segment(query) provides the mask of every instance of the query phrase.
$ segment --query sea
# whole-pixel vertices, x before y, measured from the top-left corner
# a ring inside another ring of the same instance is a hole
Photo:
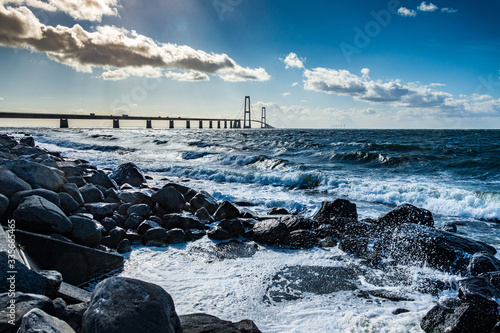
[[[438,228],[449,223],[457,224],[459,235],[486,242],[500,250],[500,130],[364,130],[256,129],[234,130],[209,129],[79,128],[62,129],[48,128],[19,128],[0,130],[4,132],[31,133],[41,147],[60,152],[68,158],[86,159],[101,168],[114,168],[125,162],[134,162],[151,178],[150,185],[160,187],[168,181],[179,182],[198,190],[205,190],[219,200],[250,203],[249,209],[258,215],[265,215],[272,207],[282,207],[293,213],[312,217],[323,201],[344,198],[357,204],[359,218],[375,218],[406,202],[430,210]],[[457,282],[461,276],[446,273],[424,266],[395,266],[390,270],[370,267],[362,260],[335,247],[295,250],[254,244],[255,254],[230,257],[219,256],[214,242],[205,237],[195,242],[159,248],[136,247],[127,255],[124,270],[119,274],[159,284],[173,296],[178,314],[204,312],[232,322],[251,318],[263,332],[421,332],[420,320],[438,302],[457,295]],[[447,287],[436,293],[430,293],[420,288],[422,281],[441,280]],[[372,290],[383,290],[399,297],[381,297]],[[349,279],[348,287],[343,286],[337,279]]]

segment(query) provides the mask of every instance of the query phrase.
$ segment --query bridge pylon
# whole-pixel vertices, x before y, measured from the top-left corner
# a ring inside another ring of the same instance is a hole
[[[244,119],[243,128],[251,128],[251,113],[250,96],[245,96],[245,100]]]
[[[266,117],[266,107],[262,107],[261,116],[261,128],[267,128]]]

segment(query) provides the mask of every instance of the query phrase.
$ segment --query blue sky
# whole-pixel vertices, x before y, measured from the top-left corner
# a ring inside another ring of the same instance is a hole
[[[338,1],[182,0],[87,0],[0,0],[0,111],[153,115],[235,117],[241,112],[245,94],[250,96],[255,117],[265,105],[269,122],[276,127],[335,127],[343,123],[349,128],[500,128],[500,42],[498,14],[500,10],[498,1],[486,0],[479,3],[459,0],[422,1],[406,0],[375,1],[367,0]]]

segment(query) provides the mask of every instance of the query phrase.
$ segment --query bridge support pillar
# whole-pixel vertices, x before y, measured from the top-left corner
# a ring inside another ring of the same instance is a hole
[[[146,119],[146,128],[151,129],[152,127],[152,120],[148,119],[147,121]]]
[[[172,129],[174,128],[174,121],[173,120],[169,120],[169,128]]]
[[[119,125],[119,119],[113,119],[113,128],[120,128]]]
[[[229,121],[230,127],[232,130],[233,126],[233,121]]]
[[[203,127],[203,121],[201,120],[199,120],[199,128],[202,129]]]
[[[212,129],[213,128],[213,124],[212,121],[209,121],[209,128]]]
[[[219,119],[217,127],[219,130],[221,127],[221,122]]]
[[[68,119],[66,118],[60,118],[60,128],[69,128],[69,126]]]
[[[228,121],[224,120],[224,128],[227,129],[227,122]]]
[[[190,127],[190,120],[186,120],[186,128],[189,129]]]

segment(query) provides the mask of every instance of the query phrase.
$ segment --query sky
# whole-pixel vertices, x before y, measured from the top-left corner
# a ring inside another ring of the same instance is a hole
[[[413,0],[285,1],[279,0],[0,0],[0,111],[19,112],[100,114],[109,115],[236,117],[243,112],[245,95],[251,97],[253,118],[259,120],[262,107],[266,107],[268,123],[279,128],[448,128],[500,128],[500,2],[493,0],[477,2],[458,0],[417,1]]]

